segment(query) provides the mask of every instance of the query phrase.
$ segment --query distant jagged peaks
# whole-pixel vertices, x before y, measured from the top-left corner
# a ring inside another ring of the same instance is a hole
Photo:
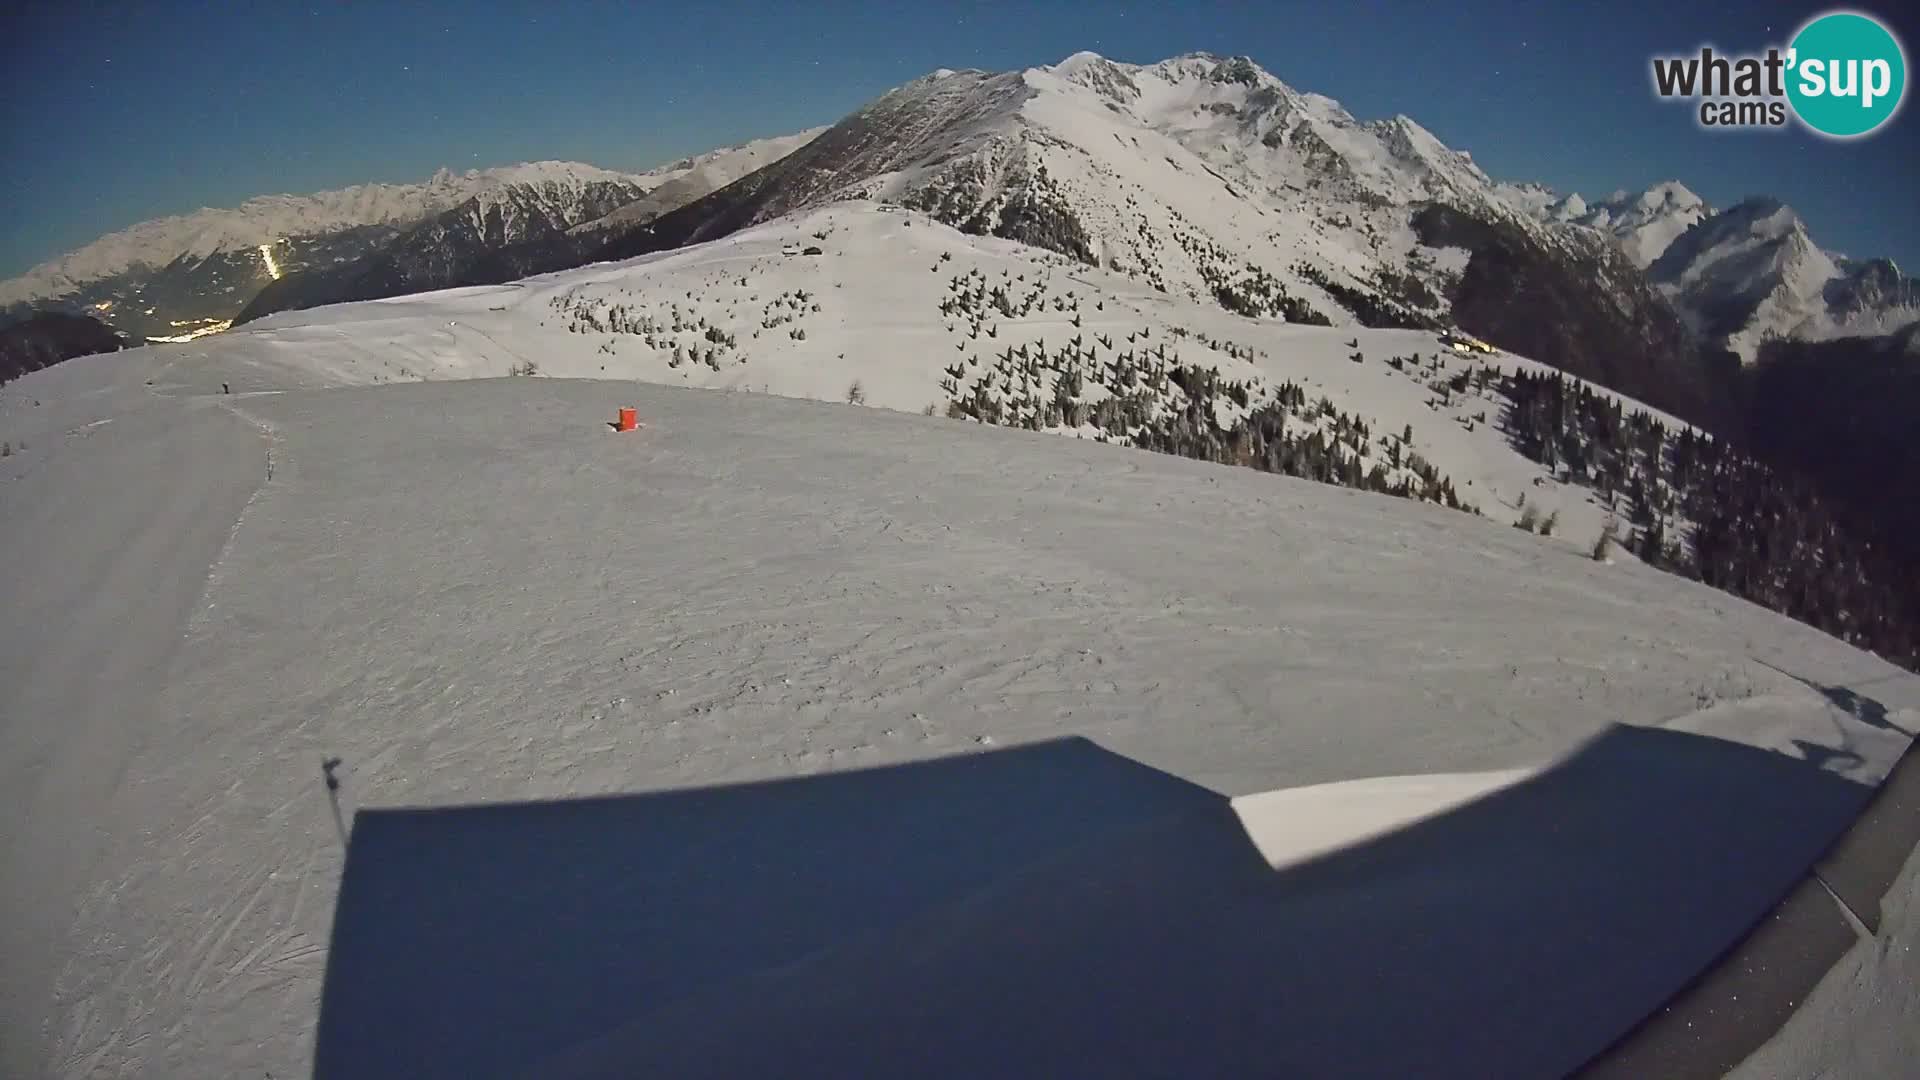
[[[1645,269],[1688,229],[1712,213],[1706,202],[1678,181],[1665,181],[1640,192],[1616,191],[1599,200],[1589,201],[1575,192],[1546,203],[1532,203],[1533,211],[1548,221],[1592,228],[1609,237],[1634,266]]]
[[[572,161],[546,160],[459,171],[443,166],[422,182],[407,184],[371,183],[306,195],[276,194],[256,196],[232,208],[204,208],[193,213],[149,220],[104,237],[0,285],[0,307],[64,298],[95,283],[158,271],[183,259],[196,262],[219,256],[229,258],[290,239],[317,238],[370,227],[408,228],[473,201],[482,209],[525,203],[527,192],[538,192],[538,201],[550,207],[601,202],[608,190],[627,191],[634,201],[668,184],[681,202],[734,179],[803,144],[825,128],[718,148],[637,174]],[[234,281],[232,291],[259,287],[258,283]]]
[[[1248,57],[1240,56],[1223,58],[1209,52],[1190,52],[1149,64],[1136,64],[1114,61],[1092,51],[1080,51],[1051,66],[1038,69],[1065,80],[1106,93],[1114,86],[1122,87],[1125,93],[1108,95],[1133,99],[1139,91],[1131,85],[1136,76],[1149,73],[1171,83],[1189,81],[1257,87],[1264,85],[1285,86]]]
[[[1069,82],[1084,86],[1122,104],[1137,100],[1141,93],[1133,78],[1134,65],[1119,64],[1089,50],[1073,54],[1048,70],[1053,74]]]
[[[1743,231],[1756,236],[1779,238],[1794,232],[1805,232],[1805,224],[1798,214],[1779,200],[1769,196],[1751,196],[1728,208],[1713,221],[1711,231],[1723,235],[1735,231]]]
[[[447,210],[475,196],[512,185],[537,184],[551,188],[578,187],[592,183],[622,182],[648,189],[665,179],[648,174],[625,174],[576,162],[540,161],[455,173],[443,167],[424,182],[408,184],[366,184],[306,195],[278,194],[256,196],[231,209],[205,208],[192,213],[149,220],[111,234],[0,285],[0,305],[65,295],[85,283],[143,267],[158,269],[182,258],[204,259],[220,253],[248,249],[290,237],[302,237],[367,226],[410,224]]]
[[[1078,84],[1101,90],[1109,82],[1126,83],[1143,74],[1150,74],[1169,83],[1194,82],[1222,85],[1237,85],[1249,88],[1278,87],[1293,92],[1284,82],[1246,56],[1223,56],[1203,51],[1189,52],[1151,63],[1139,64],[1116,61],[1092,51],[1079,51],[1053,65],[1037,69]]]
[[[1776,198],[1755,195],[1717,213],[1704,216],[1680,237],[1648,268],[1655,281],[1674,281],[1699,272],[1704,263],[1721,262],[1735,254],[1776,247],[1784,243],[1816,250],[1807,236],[1804,223],[1796,213]]]
[[[644,223],[666,212],[727,185],[803,147],[828,129],[818,127],[790,135],[757,140],[681,159],[660,171],[672,174],[672,178],[654,188],[643,197],[618,208],[606,215],[575,227],[579,233],[611,233],[625,227]]]
[[[1555,221],[1577,221],[1589,213],[1589,204],[1577,193],[1571,193],[1549,207],[1549,214]]]
[[[1650,207],[1656,204],[1672,207],[1695,207],[1704,205],[1704,200],[1677,180],[1670,180],[1655,185],[1643,192],[1638,201],[1641,206]]]
[[[1677,239],[1648,267],[1648,276],[1703,336],[1722,343],[1748,363],[1756,359],[1767,342],[1778,339],[1817,341],[1846,336],[1878,336],[1897,332],[1920,321],[1920,309],[1914,305],[1915,285],[1886,260],[1852,261],[1825,252],[1812,239],[1801,217],[1776,198],[1756,195],[1700,220]]]
[[[1912,285],[1888,265],[1869,269],[1824,252],[1809,237],[1803,220],[1776,199],[1752,198],[1720,212],[1676,178],[1594,199],[1533,184],[1503,184],[1491,180],[1464,150],[1454,150],[1408,115],[1361,123],[1332,98],[1297,91],[1246,58],[1192,52],[1143,66],[1116,62],[1082,51],[1043,71],[1065,82],[1096,90],[1118,111],[1172,137],[1239,182],[1317,194],[1332,218],[1376,198],[1407,206],[1433,199],[1491,218],[1511,215],[1536,233],[1579,247],[1576,234],[1590,229],[1640,271],[1678,249],[1652,280],[1667,282],[1663,292],[1703,337],[1749,358],[1769,336],[1826,336],[1843,331],[1888,332],[1913,320]],[[1624,280],[1601,282],[1604,287],[1630,287]]]

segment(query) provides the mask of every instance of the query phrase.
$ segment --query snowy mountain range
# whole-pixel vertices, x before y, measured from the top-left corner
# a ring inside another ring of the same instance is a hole
[[[1249,286],[1261,294],[1258,313],[1392,325],[1449,319],[1525,352],[1561,357],[1580,374],[1617,375],[1584,351],[1653,353],[1670,377],[1688,381],[1681,328],[1694,330],[1693,343],[1753,360],[1762,341],[1888,332],[1920,320],[1910,281],[1883,259],[1843,270],[1800,235],[1810,263],[1790,253],[1736,280],[1715,270],[1752,216],[1738,207],[1721,216],[1678,181],[1590,202],[1536,185],[1500,184],[1407,116],[1362,123],[1329,98],[1295,90],[1246,59],[1193,54],[1150,65],[1125,64],[1083,52],[1051,67],[1002,74],[943,71],[901,87],[851,116],[805,152],[735,191],[686,209],[684,219],[610,245],[603,257],[721,235],[728,229],[847,197],[873,198],[925,209],[963,228],[1026,240],[1191,296],[1231,294],[1224,302],[1244,305]],[[1645,272],[1696,225],[1706,229],[1663,266],[1692,287],[1650,290]],[[1559,297],[1551,323],[1533,319],[1528,286],[1547,280]],[[1434,207],[1480,224],[1436,240]],[[1657,398],[1650,380],[1628,388]]]
[[[1677,181],[1667,181],[1634,195],[1621,190],[1597,202],[1589,203],[1576,193],[1567,195],[1545,209],[1550,218],[1596,229],[1611,236],[1634,265],[1644,269],[1663,253],[1676,238],[1713,213],[1704,200]]]
[[[1562,197],[1540,186],[1509,189],[1509,198],[1544,220],[1595,229],[1612,240],[1634,265],[1641,268],[1701,341],[1729,351],[1751,365],[1769,341],[1824,341],[1844,337],[1880,337],[1920,323],[1920,282],[1906,276],[1888,259],[1855,260],[1817,246],[1800,216],[1775,199],[1757,195],[1718,211],[1677,181],[1667,181],[1638,193],[1619,191],[1592,203],[1573,193]]]
[[[1210,296],[1218,287],[1264,273],[1322,312],[1343,306],[1321,277],[1340,287],[1367,288],[1379,270],[1402,270],[1420,244],[1406,223],[1404,207],[1437,200],[1547,236],[1551,232],[1505,201],[1468,156],[1450,150],[1407,117],[1363,125],[1328,98],[1296,92],[1248,61],[1195,54],[1147,66],[1122,64],[1083,52],[1051,67],[1006,73],[940,71],[896,89],[847,118],[804,150],[713,201],[683,210],[687,221],[711,218],[682,236],[665,226],[654,231],[676,240],[701,238],[845,198],[868,198],[921,208],[986,233],[1023,239],[1187,295]]]
[[[1293,88],[1249,60],[1198,53],[1133,65],[1083,51],[1053,65],[1006,73],[941,70],[897,88],[832,126],[716,151],[637,175],[554,161],[299,197],[281,195],[135,226],[0,286],[0,305],[88,305],[120,329],[156,337],[204,331],[280,310],[462,285],[484,284],[677,246],[848,198],[919,208],[963,229],[1032,243],[1179,295],[1207,298],[1257,317],[1407,327],[1451,324],[1674,408],[1704,408],[1717,354],[1752,362],[1764,341],[1888,333],[1920,320],[1912,282],[1884,259],[1855,263],[1819,250],[1790,210],[1754,201],[1718,212],[1677,180],[1593,200],[1532,184],[1497,181],[1407,116],[1361,122],[1331,98]]]
[[[478,195],[422,221],[360,257],[302,269],[269,282],[232,318],[242,323],[262,311],[405,294],[470,283],[476,274],[484,280],[511,279],[527,271],[513,256],[518,249],[565,244],[573,230],[647,196],[649,187],[634,180],[595,181],[580,184],[528,183],[507,185]]]
[[[1704,219],[1675,238],[1648,266],[1648,274],[1704,338],[1724,343],[1748,362],[1753,360],[1764,343],[1772,339],[1823,340],[1845,336],[1880,336],[1920,322],[1920,290],[1887,259],[1854,261],[1819,248],[1798,215],[1775,199],[1753,198]]]
[[[352,265],[377,254],[416,273],[433,264],[457,264],[482,252],[584,225],[650,195],[665,201],[693,197],[792,148],[806,133],[715,150],[642,173],[623,173],[575,162],[545,161],[457,173],[444,169],[415,184],[368,184],[314,194],[260,196],[232,209],[212,209],[140,223],[0,284],[0,311],[12,314],[31,307],[83,308],[124,332],[157,340],[223,328],[263,289],[300,272]]]

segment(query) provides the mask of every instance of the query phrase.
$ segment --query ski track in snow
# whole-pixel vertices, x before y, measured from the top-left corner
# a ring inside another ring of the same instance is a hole
[[[1599,566],[1568,544],[1436,507],[1067,438],[855,407],[609,381],[453,378],[501,373],[521,353],[559,374],[595,374],[594,340],[527,327],[548,296],[594,279],[682,290],[712,249],[489,289],[323,311],[184,347],[75,360],[0,391],[0,425],[34,443],[0,478],[0,538],[14,558],[4,656],[6,880],[31,882],[8,919],[7,1029],[40,1031],[39,1046],[8,1040],[5,1064],[18,1075],[295,1075],[307,1071],[345,836],[355,807],[514,801],[695,786],[885,764],[1072,733],[1231,795],[1376,777],[1534,768],[1615,722],[1673,726],[1797,753],[1795,740],[1833,752],[1827,766],[1874,783],[1907,740],[1842,716],[1796,677],[1864,689],[1913,731],[1920,680],[1758,607],[1631,562]],[[915,366],[898,333],[921,326],[902,308],[890,337],[851,326],[725,374],[733,387],[768,378],[791,393],[833,397],[855,376],[902,411],[925,402],[945,355]],[[1164,317],[1270,349],[1281,377],[1314,378],[1394,427],[1424,390],[1342,358],[1348,329],[1311,334],[1178,307]],[[1432,447],[1443,470],[1524,491],[1532,473],[1491,434]],[[903,230],[984,261],[1010,256],[922,224]],[[400,356],[420,383],[348,388]],[[618,405],[639,405],[645,429],[616,437],[605,426]],[[337,804],[322,781],[321,761],[340,756]],[[679,382],[666,368],[628,367],[622,374]],[[1415,336],[1363,332],[1386,352]],[[786,233],[765,229],[743,243],[778,247]],[[504,292],[524,309],[485,319]]]
[[[7,812],[4,876],[16,908],[5,918],[6,1028],[24,1035],[2,1041],[6,1072],[38,1076],[45,1065],[27,1056],[44,1019],[43,1001],[73,1008],[68,1021],[91,1031],[98,1004],[65,994],[54,984],[71,928],[84,926],[115,883],[118,841],[149,824],[139,813],[121,819],[108,809],[134,774],[133,762],[156,728],[152,693],[161,683],[239,510],[259,481],[260,451],[246,428],[206,402],[154,399],[138,381],[154,364],[98,356],[68,363],[34,384],[36,399],[9,393],[0,412],[9,424],[37,425],[35,455],[0,491],[9,566],[2,605],[9,612],[0,662],[0,760],[12,802]],[[131,970],[116,966],[110,976],[135,999]],[[180,472],[128,482],[159,465]],[[61,1073],[91,1070],[59,1057]]]

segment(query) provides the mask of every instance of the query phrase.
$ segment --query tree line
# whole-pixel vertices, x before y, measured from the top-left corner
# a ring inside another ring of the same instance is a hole
[[[1646,410],[1625,411],[1620,400],[1562,375],[1522,372],[1505,375],[1501,387],[1509,402],[1503,424],[1511,446],[1564,480],[1593,488],[1624,523],[1622,542],[1647,563],[1708,584],[1808,624],[1911,669],[1920,670],[1920,591],[1906,562],[1821,495],[1804,475],[1757,459],[1686,426],[1675,431]]]

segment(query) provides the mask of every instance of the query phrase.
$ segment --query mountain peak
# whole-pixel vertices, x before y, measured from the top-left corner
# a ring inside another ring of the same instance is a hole
[[[1648,267],[1649,277],[1706,333],[1751,363],[1763,343],[1773,338],[1819,339],[1862,333],[1884,333],[1915,321],[1906,299],[1911,291],[1890,264],[1865,268],[1840,260],[1816,246],[1799,215],[1775,197],[1753,196],[1697,222]]]
[[[1080,51],[1046,70],[1067,82],[1088,88],[1116,102],[1124,104],[1138,99],[1140,92],[1130,73],[1136,68],[1117,63],[1091,51]]]
[[[1777,237],[1804,226],[1797,214],[1776,197],[1755,195],[1742,200],[1719,215],[1722,229],[1743,228],[1758,235]]]
[[[1589,213],[1589,204],[1577,193],[1571,193],[1548,207],[1548,215],[1555,220],[1568,221],[1578,220]]]
[[[978,80],[988,78],[995,74],[978,68],[967,68],[957,69],[940,67],[889,92],[894,93],[911,88],[928,86],[945,80],[963,76]]]
[[[1640,194],[1637,201],[1640,206],[1650,208],[1661,206],[1674,207],[1696,207],[1705,205],[1704,200],[1677,180],[1668,180],[1653,185]]]
[[[1274,78],[1250,58],[1245,56],[1224,57],[1210,52],[1197,51],[1177,55],[1152,66],[1164,72],[1196,77],[1206,82],[1223,85],[1236,84],[1254,87]]]
[[[1237,56],[1218,62],[1210,76],[1211,81],[1219,83],[1237,83],[1256,87],[1266,73],[1248,57]]]
[[[1433,133],[1405,114],[1397,114],[1385,123],[1386,129],[1394,132],[1396,137],[1404,139],[1421,148],[1422,152],[1452,154],[1463,158],[1471,156],[1465,151],[1448,147]]]
[[[1635,265],[1645,270],[1681,236],[1713,212],[1703,199],[1677,181],[1667,180],[1636,193],[1621,189],[1591,202],[1573,193],[1536,211],[1549,220],[1587,227],[1609,236],[1620,251]]]

